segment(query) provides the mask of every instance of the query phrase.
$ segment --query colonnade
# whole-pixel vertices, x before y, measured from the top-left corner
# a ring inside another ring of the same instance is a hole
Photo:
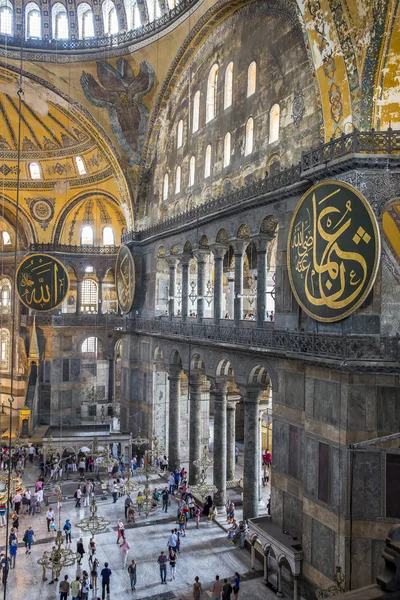
[[[213,397],[214,405],[214,444],[213,467],[213,483],[218,490],[214,496],[215,504],[220,507],[225,505],[227,482],[235,479],[235,416],[237,400],[230,400],[228,394],[229,377],[218,377],[212,379],[210,393]],[[260,415],[265,409],[265,405],[260,403],[261,397],[266,388],[261,385],[254,385],[243,383],[238,385],[244,405],[244,462],[243,485],[243,514],[246,519],[258,516],[261,473],[260,463],[261,455],[260,428]],[[188,473],[190,486],[198,483],[201,469],[193,464],[202,457],[201,428],[201,402],[204,371],[195,368],[189,375],[189,466]],[[181,414],[180,384],[183,371],[181,365],[173,365],[168,367],[169,393],[168,456],[171,470],[181,467],[181,440],[180,436]]]
[[[204,320],[204,297],[206,289],[206,264],[208,256],[212,253],[214,261],[213,319],[217,326],[223,317],[222,313],[223,307],[223,296],[224,258],[230,247],[233,247],[234,259],[233,300],[233,318],[236,324],[243,319],[243,274],[244,256],[247,246],[253,242],[257,253],[257,277],[256,312],[258,325],[262,326],[266,318],[267,294],[267,255],[268,247],[274,238],[274,234],[260,234],[247,239],[239,239],[233,240],[228,243],[215,243],[206,248],[198,248],[190,252],[184,252],[180,254],[171,254],[166,257],[169,268],[169,282],[168,313],[170,320],[176,315],[177,291],[177,265],[181,263],[182,273],[182,286],[181,319],[186,323],[188,316],[189,273],[189,265],[192,258],[197,258],[197,306],[196,317],[198,324]]]

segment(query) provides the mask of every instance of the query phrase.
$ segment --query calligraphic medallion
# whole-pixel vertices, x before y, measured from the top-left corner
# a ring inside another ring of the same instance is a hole
[[[133,257],[130,250],[127,246],[122,245],[119,250],[116,262],[116,286],[119,305],[123,313],[129,313],[133,304],[135,293],[135,266]]]
[[[40,312],[48,312],[60,306],[67,296],[69,288],[69,279],[67,271],[61,262],[52,256],[45,254],[33,254],[26,257],[19,266],[16,275],[16,286],[17,292],[22,303],[30,309]]]
[[[356,189],[340,181],[328,180],[313,186],[301,199],[296,209],[290,226],[287,249],[288,261],[288,270],[291,287],[298,303],[307,314],[318,321],[331,322],[342,320],[356,310],[363,302],[369,293],[374,283],[380,259],[380,241],[379,232],[375,217],[366,199]]]

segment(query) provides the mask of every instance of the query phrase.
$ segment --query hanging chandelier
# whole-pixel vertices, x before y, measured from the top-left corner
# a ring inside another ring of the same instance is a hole
[[[51,459],[54,455],[56,453],[56,449],[54,445],[54,440],[52,436],[53,435],[50,435],[47,440],[47,441],[43,446],[42,450],[45,457]]]
[[[137,446],[139,448],[144,445],[147,445],[149,442],[149,440],[141,435],[140,431],[137,436],[131,440],[133,445]]]
[[[104,532],[111,523],[105,519],[97,514],[97,505],[94,497],[90,505],[90,516],[82,519],[76,525],[79,529],[85,533],[89,533],[93,536],[96,534]]]
[[[191,486],[191,493],[204,499],[209,495],[216,494],[218,490],[215,485],[207,482],[207,477],[209,468],[213,465],[213,460],[210,458],[208,446],[204,446],[202,458],[197,460],[193,461],[193,465],[200,468],[201,470],[199,481],[195,486]]]
[[[55,541],[55,547],[50,551],[45,551],[41,557],[37,561],[38,564],[42,566],[45,570],[49,570],[58,578],[63,568],[70,567],[74,565],[77,560],[79,560],[79,555],[71,550],[62,547],[64,540],[61,530],[58,530]]]

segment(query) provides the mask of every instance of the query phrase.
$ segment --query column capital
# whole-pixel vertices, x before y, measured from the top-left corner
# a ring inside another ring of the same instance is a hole
[[[193,257],[191,253],[187,252],[183,252],[182,254],[178,255],[179,260],[182,266],[189,265],[189,264]]]
[[[250,241],[251,240],[240,240],[234,239],[236,240],[231,240],[230,243],[233,248],[235,256],[236,255],[242,255],[244,252]]]
[[[211,250],[213,254],[215,259],[223,259],[228,249],[228,245],[227,245],[220,243],[216,243],[211,245],[210,246],[210,250]]]
[[[264,389],[258,386],[249,384],[238,384],[238,386],[242,395],[244,403],[255,404],[259,404],[261,396],[264,391]]]
[[[236,405],[240,402],[240,398],[236,399],[233,399],[228,397],[227,400],[227,409],[230,410],[235,411],[236,409]]]
[[[197,248],[193,249],[193,254],[196,259],[197,259],[198,263],[203,262],[204,263],[208,255],[210,254],[210,250],[206,248]]]
[[[261,233],[251,237],[253,243],[254,243],[257,252],[266,252],[270,243],[272,242],[276,235],[272,234]]]
[[[168,380],[180,380],[182,375],[182,369],[180,365],[172,364],[168,367],[167,371],[168,375]]]
[[[198,386],[202,385],[203,377],[203,372],[197,371],[192,371],[190,375],[189,386]]]
[[[170,268],[172,268],[176,266],[180,259],[179,260],[179,256],[175,255],[169,255],[165,257],[165,259],[167,262]]]
[[[211,388],[210,392],[214,394],[227,394],[228,382],[225,378],[216,378],[210,380],[211,382]]]

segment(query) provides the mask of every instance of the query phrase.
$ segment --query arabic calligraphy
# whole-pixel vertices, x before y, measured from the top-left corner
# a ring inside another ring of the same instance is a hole
[[[367,202],[357,190],[339,181],[327,181],[315,186],[304,195],[295,212],[291,225],[288,240],[288,262],[289,276],[293,292],[297,300],[307,314],[320,321],[336,321],[344,318],[352,312],[364,301],[374,282],[379,261],[380,249],[379,233],[374,215]]]
[[[42,254],[36,254],[28,256],[24,259],[17,270],[16,279],[16,288],[21,301],[24,305],[36,311],[46,312],[58,307],[64,300],[68,292],[69,286],[69,282],[68,275],[62,263],[50,255]]]
[[[116,264],[116,284],[118,301],[122,312],[127,313],[131,310],[135,293],[135,264],[131,252],[127,246],[121,246],[118,253]]]

